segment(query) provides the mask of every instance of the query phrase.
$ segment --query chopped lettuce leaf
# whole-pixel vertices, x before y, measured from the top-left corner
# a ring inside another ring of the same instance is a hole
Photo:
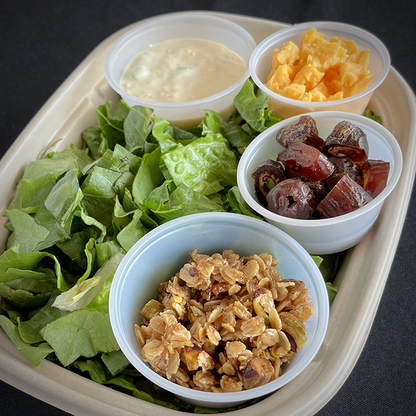
[[[253,139],[240,125],[231,120],[228,123],[223,120],[219,114],[211,110],[206,110],[206,118],[203,124],[203,131],[206,132],[221,133],[230,143],[231,147],[235,148],[238,152],[242,154],[247,146],[250,144]]]
[[[108,146],[112,150],[116,144],[125,144],[124,131],[123,126],[125,121],[121,118],[119,118],[117,114],[112,115],[110,110],[111,102],[107,101],[106,103],[97,107],[96,112],[95,111],[101,130],[101,135],[104,143],[101,143],[101,147],[102,149]]]
[[[104,353],[113,351],[119,348],[112,332],[108,313],[103,313],[98,311],[83,309],[78,309],[63,316],[48,324],[43,328],[41,333],[43,337],[52,348],[62,365],[67,366],[80,357],[92,357],[99,353]]]
[[[185,146],[180,144],[174,149],[162,155],[162,159],[177,187],[182,183],[194,191],[204,195],[209,195],[221,191],[224,187],[236,185],[237,160],[235,154],[230,149],[228,143],[221,134],[210,133],[206,136],[196,140]]]
[[[48,229],[41,225],[30,215],[21,210],[14,209],[6,211],[14,230],[14,245],[19,247],[19,251],[22,253],[29,253],[37,250],[38,247],[45,241],[49,234]]]
[[[81,137],[88,147],[92,157],[95,160],[99,159],[102,155],[100,151],[100,145],[102,140],[101,136],[102,130],[98,122],[96,124],[88,128],[81,133]]]
[[[80,298],[77,306],[81,306],[80,301],[88,304],[82,309],[76,309],[61,317],[49,323],[41,329],[41,334],[45,340],[52,348],[62,365],[68,366],[80,357],[85,357],[90,358],[98,354],[109,353],[120,349],[114,337],[111,327],[108,309],[108,301],[111,284],[114,273],[123,256],[117,255],[111,258],[96,276],[100,276],[100,284],[101,290],[92,300],[87,303],[91,296],[89,292],[86,299]]]
[[[23,341],[29,344],[34,344],[39,343],[44,341],[43,337],[41,336],[40,332],[45,325],[52,322],[68,313],[67,311],[63,311],[59,309],[52,307],[52,303],[53,303],[59,291],[57,289],[50,297],[48,303],[40,309],[29,319],[25,321],[20,319],[18,325],[19,333]]]
[[[72,311],[85,308],[90,303],[94,297],[98,295],[104,285],[105,281],[111,276],[113,276],[124,255],[122,255],[117,253],[112,257],[96,272],[94,276],[86,280],[82,280],[75,284],[73,287],[57,296],[52,306],[61,310],[68,311]]]
[[[219,212],[224,211],[222,203],[214,199],[194,191],[182,183],[170,193],[169,186],[169,182],[167,181],[159,187],[155,189],[144,202],[144,206],[148,208],[154,213],[161,223],[183,216],[203,212]]]
[[[101,358],[106,367],[110,372],[112,376],[116,375],[126,368],[130,363],[120,349],[116,351],[113,351],[109,353],[105,353],[101,355]]]
[[[17,188],[15,197],[9,206],[8,210],[19,209],[30,214],[31,213],[35,213],[40,207],[44,205],[45,200],[54,186],[56,181],[54,173],[46,173],[46,174],[33,178],[23,179]]]
[[[237,213],[253,217],[262,220],[263,218],[255,213],[244,200],[242,196],[238,187],[234,186],[229,190],[227,195],[231,210],[235,213]]]
[[[144,152],[146,140],[150,133],[152,128],[152,121],[151,116],[153,112],[152,109],[140,106],[132,106],[125,119],[123,128],[124,128],[125,141],[127,150],[135,150],[140,149]]]
[[[269,97],[265,94],[255,85],[251,79],[248,79],[245,83],[235,99],[234,103],[240,115],[254,131],[260,133],[283,119],[268,108]]]
[[[19,333],[17,326],[11,322],[12,321],[5,316],[0,314],[0,325],[5,332],[11,340],[22,353],[35,365],[39,365],[42,360],[46,357],[54,351],[45,343],[41,343],[33,346],[23,341]]]
[[[134,200],[137,204],[142,204],[145,199],[147,198],[151,191],[160,185],[163,181],[163,176],[159,167],[160,159],[160,150],[158,149],[150,153],[145,154],[139,169],[132,185],[132,193]]]
[[[43,306],[48,300],[51,294],[50,292],[44,293],[34,293],[30,291],[23,289],[13,289],[10,285],[10,281],[8,284],[0,283],[0,297],[7,300],[12,304],[19,308],[27,308],[25,307],[35,308]]]
[[[338,288],[333,285],[332,283],[328,282],[326,282],[326,285],[329,298],[330,303],[333,301],[336,296],[338,292]]]
[[[381,124],[382,124],[382,120],[381,116],[376,115],[374,112],[374,111],[368,109],[364,111],[363,115],[374,120],[375,121]]]

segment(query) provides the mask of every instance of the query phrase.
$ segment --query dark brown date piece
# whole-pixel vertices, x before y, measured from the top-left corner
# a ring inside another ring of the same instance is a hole
[[[325,153],[338,157],[346,156],[354,162],[362,162],[366,160],[368,156],[369,148],[366,134],[357,126],[347,121],[341,121],[336,125],[331,133],[326,140],[323,149],[324,153]]]
[[[310,116],[301,116],[296,124],[284,127],[278,131],[276,137],[276,141],[284,147],[288,147],[293,144],[300,141],[316,148],[322,150],[323,146],[325,142],[319,135],[315,120]]]
[[[251,175],[254,180],[254,185],[255,193],[259,203],[265,206],[267,205],[266,197],[270,190],[278,183],[286,178],[282,165],[274,160],[268,159],[258,166]]]
[[[321,201],[328,193],[329,189],[325,181],[305,181],[305,182],[313,192],[314,193],[314,197],[311,201],[311,206],[316,208],[316,207]]]
[[[267,194],[267,206],[269,210],[279,215],[292,218],[303,219],[308,219],[312,218],[315,206],[314,205],[314,193],[305,182],[297,178],[290,178],[280,182]]]
[[[327,218],[336,217],[353,211],[365,205],[373,199],[361,186],[351,179],[349,175],[343,175],[343,176],[320,203],[316,209],[321,218]]]
[[[329,177],[334,172],[334,166],[324,154],[317,149],[302,142],[298,142],[288,147],[279,154],[277,160],[283,163],[286,169],[286,173],[288,177],[298,177],[312,181],[320,181]]]
[[[348,174],[355,182],[359,183],[361,182],[360,171],[359,165],[353,163],[349,158],[345,157],[329,157],[329,159],[334,166],[334,171],[332,175],[326,179],[327,186],[331,189],[344,174]]]
[[[382,192],[386,186],[390,168],[390,163],[382,160],[368,160],[362,164],[361,169],[362,174],[363,178],[363,188],[374,198]]]

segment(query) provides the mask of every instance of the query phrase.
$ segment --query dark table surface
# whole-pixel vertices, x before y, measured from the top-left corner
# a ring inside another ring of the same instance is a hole
[[[240,1],[230,0],[210,1],[208,6],[204,3],[188,0],[151,1],[125,0],[121,2],[104,0],[70,1],[65,2],[42,0],[32,1],[15,0],[2,3],[0,10],[0,141],[0,156],[4,153],[49,97],[96,46],[114,32],[141,19],[168,12],[191,10],[207,10],[233,13],[291,23],[312,20],[333,20],[354,24],[368,30],[380,38],[390,51],[392,64],[416,92],[416,1],[359,0],[339,1],[308,0]],[[319,416],[333,415],[346,416],[403,416],[416,414],[416,326],[416,194],[414,189],[400,241],[380,305],[365,347],[352,372],[337,394],[318,412]],[[27,415],[58,416],[67,414],[0,381],[0,415],[5,416]]]

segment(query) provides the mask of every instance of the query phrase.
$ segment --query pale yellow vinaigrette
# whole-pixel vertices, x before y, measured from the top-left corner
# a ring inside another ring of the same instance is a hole
[[[228,88],[240,79],[246,71],[246,64],[240,56],[218,43],[201,39],[191,39],[185,38],[165,41],[154,45],[133,58],[123,73],[120,82],[120,87],[130,94],[143,99],[156,102],[175,103],[198,100],[218,93]]]

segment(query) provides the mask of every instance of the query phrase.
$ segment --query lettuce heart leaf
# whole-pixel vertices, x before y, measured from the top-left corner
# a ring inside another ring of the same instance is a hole
[[[193,141],[189,144],[185,146],[180,143],[177,147],[162,155],[162,159],[166,166],[176,186],[183,184],[194,191],[204,195],[209,195],[221,191],[226,187],[236,185],[237,159],[234,153],[230,148],[227,140],[219,133],[210,133],[205,136]]]

